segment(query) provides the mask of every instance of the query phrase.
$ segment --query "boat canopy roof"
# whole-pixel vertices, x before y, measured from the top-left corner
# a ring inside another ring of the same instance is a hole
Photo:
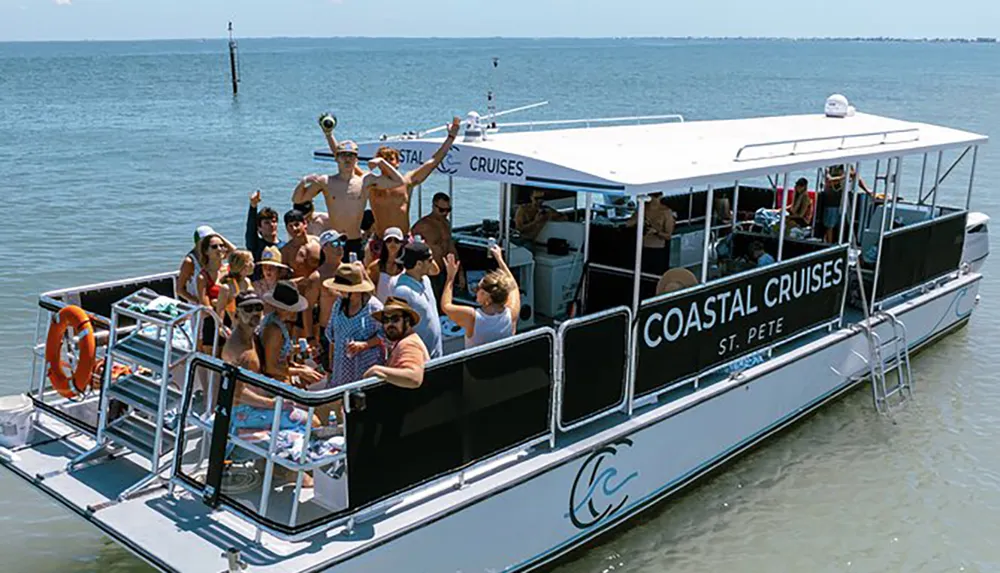
[[[765,117],[748,119],[658,123],[489,133],[486,139],[466,133],[465,140],[456,142],[446,159],[438,167],[438,172],[457,177],[580,191],[593,191],[634,196],[657,192],[669,195],[688,193],[688,188],[840,163],[920,153],[986,143],[987,136],[930,124],[905,121],[862,113],[840,118],[817,114]],[[361,159],[371,158],[380,146],[387,145],[401,151],[401,169],[408,170],[431,158],[444,138],[415,138],[398,140],[366,142],[360,145]],[[316,159],[332,160],[332,153],[317,151]]]

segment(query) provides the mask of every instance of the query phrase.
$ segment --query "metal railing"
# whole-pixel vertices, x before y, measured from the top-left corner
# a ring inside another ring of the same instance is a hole
[[[345,509],[321,519],[319,523],[296,526],[297,512],[290,514],[291,526],[283,526],[267,518],[274,465],[297,472],[292,508],[299,506],[303,474],[342,460],[345,465],[345,475],[350,467],[346,457],[347,425],[343,427],[346,451],[335,457],[310,463],[297,462],[280,457],[273,448],[274,438],[268,448],[254,445],[230,430],[224,439],[265,460],[265,474],[259,502],[254,511],[222,498],[219,504],[257,527],[257,541],[264,532],[284,540],[297,541],[311,537],[322,531],[342,527],[352,530],[355,525],[375,517],[404,510],[475,482],[504,468],[524,457],[543,444],[554,445],[557,366],[554,362],[555,345],[549,359],[551,378],[546,418],[548,430],[541,436],[516,445],[430,480],[400,490],[386,498],[359,507],[348,505]],[[342,399],[346,416],[350,416],[352,395],[387,383],[377,378],[369,378],[322,391],[308,391],[247,371],[233,367],[214,357],[198,354],[190,359],[187,366],[188,371],[181,417],[203,432],[202,440],[218,439],[209,433],[215,429],[206,419],[188,412],[193,393],[193,373],[201,366],[221,376],[230,368],[238,373],[234,380],[270,392],[276,396],[271,432],[272,437],[277,434],[279,416],[286,400],[307,409],[306,419],[311,421],[317,408]],[[500,349],[549,336],[556,345],[557,335],[553,328],[543,327],[506,339],[433,360],[426,365],[426,369],[441,368]],[[184,460],[186,432],[180,429],[175,439],[172,484],[200,498],[212,493],[190,475],[191,460]],[[194,463],[196,469],[202,468],[206,461],[204,453]],[[310,429],[303,438],[308,443]]]
[[[628,355],[626,359],[622,376],[622,394],[619,401],[582,419],[567,423],[563,420],[563,408],[565,393],[565,366],[567,358],[565,354],[565,338],[570,329],[601,321],[609,317],[622,314],[626,317],[625,344],[626,352],[631,353],[631,334],[632,314],[631,309],[625,306],[620,306],[589,315],[569,320],[561,324],[557,333],[556,356],[557,373],[554,390],[555,402],[554,410],[555,416],[553,431],[567,432],[584,426],[596,421],[626,410],[628,398],[628,387],[631,378]]]
[[[680,114],[664,114],[662,115],[628,116],[605,118],[576,119],[568,120],[548,120],[502,123],[497,124],[497,128],[522,127],[527,127],[530,132],[536,127],[583,125],[586,129],[596,124],[620,123],[633,122],[640,126],[645,121],[663,123],[684,123],[684,116]]]
[[[741,146],[735,156],[733,161],[753,161],[827,152],[878,146],[889,144],[909,143],[920,139],[919,128],[906,128],[901,129],[852,134],[753,143]],[[776,154],[760,157],[742,158],[742,154],[747,150],[771,147],[784,146],[791,145],[793,149],[783,154]],[[799,152],[797,147],[801,144],[828,141],[839,141],[839,144],[834,147],[824,148]],[[865,143],[853,145],[847,145],[850,140],[880,137],[879,141],[872,143]],[[898,135],[904,133],[915,133],[912,138],[889,141],[889,136]]]

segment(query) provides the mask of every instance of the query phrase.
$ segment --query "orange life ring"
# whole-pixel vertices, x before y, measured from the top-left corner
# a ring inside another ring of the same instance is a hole
[[[96,357],[96,343],[93,328],[88,314],[80,307],[71,305],[63,308],[53,319],[48,331],[45,352],[46,363],[48,364],[48,377],[54,389],[62,396],[72,398],[85,391],[91,385],[91,377]],[[79,354],[78,361],[71,377],[67,375],[64,369],[66,365],[62,360],[61,352],[64,335],[68,327],[72,327],[78,336],[83,335],[78,342]]]

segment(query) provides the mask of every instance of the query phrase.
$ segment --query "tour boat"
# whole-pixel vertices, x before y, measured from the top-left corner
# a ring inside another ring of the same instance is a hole
[[[434,174],[459,206],[485,202],[481,181],[498,184],[498,218],[452,230],[468,285],[496,266],[486,247],[496,238],[519,284],[524,302],[516,336],[466,351],[458,328],[445,321],[446,355],[430,362],[419,389],[401,389],[372,378],[316,393],[293,388],[195,351],[190,338],[212,311],[174,299],[176,272],[52,291],[41,295],[28,393],[2,399],[3,466],[161,571],[348,572],[528,571],[544,566],[602,535],[853,388],[870,383],[876,415],[890,418],[915,392],[910,355],[968,323],[978,301],[982,262],[988,254],[988,216],[969,211],[978,148],[988,137],[946,127],[861,113],[837,95],[817,114],[690,122],[676,115],[502,124],[495,114],[468,114],[462,135]],[[657,293],[662,269],[643,259],[646,212],[671,210],[676,223],[660,262],[695,279],[680,288]],[[252,431],[231,428],[235,384],[239,382],[278,396],[269,428]],[[443,140],[435,130],[361,143],[362,160],[386,144],[401,151],[404,171],[430,158]],[[342,402],[344,420],[336,427],[282,429],[281,410],[288,401],[309,412]],[[540,192],[553,217],[530,239],[517,231],[514,214]],[[806,173],[810,209],[804,220],[790,221],[791,188]],[[970,165],[956,205],[946,205],[942,186],[957,164]],[[474,305],[469,291],[457,297]]]

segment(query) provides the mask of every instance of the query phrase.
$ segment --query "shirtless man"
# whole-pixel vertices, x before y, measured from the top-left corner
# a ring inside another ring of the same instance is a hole
[[[642,271],[660,275],[669,268],[670,241],[675,227],[675,218],[672,211],[662,200],[662,193],[656,192],[649,195],[650,200],[646,203],[642,243]],[[635,227],[638,223],[638,210],[636,210],[626,224],[630,227]]]
[[[339,172],[335,175],[322,175],[310,177],[310,184],[304,186],[299,202],[309,201],[321,193],[325,198],[328,216],[328,227],[343,233],[347,236],[346,252],[356,252],[358,260],[363,260],[364,255],[363,250],[361,224],[369,194],[374,189],[382,190],[398,187],[404,183],[402,177],[393,166],[381,158],[373,158],[368,165],[372,171],[378,169],[381,174],[368,173],[363,176],[357,175],[358,147],[353,141],[344,141],[337,144],[336,158]]]
[[[230,336],[223,346],[221,353],[222,360],[239,367],[256,373],[260,372],[260,362],[255,342],[255,331],[261,321],[263,314],[263,303],[258,294],[252,290],[239,293],[236,297],[236,305],[235,322]]]
[[[320,261],[320,244],[317,237],[308,234],[307,224],[304,213],[295,209],[285,212],[284,221],[289,239],[280,249],[283,262],[291,267],[293,274],[293,278],[307,277],[319,267]]]
[[[444,159],[450,150],[459,131],[460,121],[458,117],[454,117],[449,127],[446,139],[432,157],[417,168],[403,175],[404,184],[390,189],[373,189],[370,197],[371,207],[375,218],[374,227],[373,256],[378,257],[381,247],[381,238],[384,230],[393,227],[400,228],[405,235],[410,230],[410,217],[409,213],[412,189],[423,183]],[[398,151],[384,145],[377,150],[375,156],[382,158],[398,169],[400,162],[400,155]]]
[[[430,248],[438,268],[445,268],[444,259],[449,253],[458,258],[456,247],[452,237],[449,217],[452,211],[450,198],[446,194],[438,192],[434,196],[432,202],[432,212],[415,223],[412,229],[414,237],[419,236]],[[444,286],[444,273],[439,273],[432,278],[432,283],[438,301]],[[465,288],[464,273],[458,275],[457,280],[459,289]]]
[[[292,282],[309,303],[307,311],[302,313],[297,325],[301,329],[297,335],[308,339],[310,343],[316,343],[315,326],[315,318],[311,310],[318,300],[317,286],[320,282],[317,270],[320,265],[320,255],[321,247],[317,238],[307,233],[307,225],[304,215],[299,210],[292,209],[283,215],[289,240],[281,247],[281,258],[292,270]]]

